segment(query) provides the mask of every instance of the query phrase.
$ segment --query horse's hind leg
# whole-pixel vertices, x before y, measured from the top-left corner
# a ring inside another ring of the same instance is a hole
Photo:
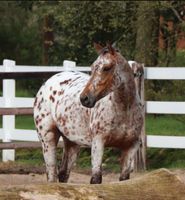
[[[48,182],[57,182],[57,167],[56,152],[57,146],[59,139],[60,135],[58,134],[58,130],[48,130],[45,135],[41,140],[42,144],[43,154],[46,166],[46,168],[47,178]]]
[[[121,162],[121,172],[119,180],[121,181],[126,180],[130,178],[130,174],[133,170],[133,160],[137,151],[139,147],[139,143],[137,142],[133,144],[128,150],[124,150],[122,151]]]
[[[76,160],[77,157],[80,150],[80,146],[70,141],[66,138],[63,138],[64,142],[63,154],[62,161],[61,165],[59,169],[59,182],[67,182],[70,174],[71,169],[73,165]]]

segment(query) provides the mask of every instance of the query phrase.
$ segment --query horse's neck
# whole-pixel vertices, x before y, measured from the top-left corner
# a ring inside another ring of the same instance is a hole
[[[114,104],[120,111],[124,111],[129,110],[134,104],[135,106],[136,98],[136,89],[134,81],[134,79],[131,73],[127,72],[126,79],[125,77],[125,82],[116,90],[113,92],[114,100]]]

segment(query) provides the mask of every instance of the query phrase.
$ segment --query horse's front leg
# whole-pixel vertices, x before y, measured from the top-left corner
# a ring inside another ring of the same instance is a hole
[[[136,142],[130,147],[126,150],[122,150],[121,161],[121,172],[119,180],[121,181],[126,180],[130,178],[130,174],[133,170],[133,164],[134,158],[139,147],[139,143],[138,141]]]
[[[102,137],[97,135],[97,136],[93,138],[91,150],[91,155],[92,171],[92,175],[90,183],[93,184],[98,184],[102,183],[102,160],[104,148],[104,144],[102,138]]]
[[[64,143],[63,154],[62,162],[59,170],[59,182],[67,182],[70,174],[71,169],[74,163],[75,162],[77,157],[80,150],[80,146],[72,142],[65,138],[63,138]]]

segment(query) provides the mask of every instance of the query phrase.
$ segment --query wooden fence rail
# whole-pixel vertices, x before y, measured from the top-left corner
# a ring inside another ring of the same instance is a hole
[[[39,142],[8,142],[4,143],[0,143],[0,150],[5,149],[34,149],[41,148],[41,143]],[[63,148],[63,143],[64,142],[60,141],[57,147]]]
[[[30,107],[24,108],[25,107],[15,108],[4,108],[0,107],[0,115],[33,115],[33,109],[32,107],[28,108]]]

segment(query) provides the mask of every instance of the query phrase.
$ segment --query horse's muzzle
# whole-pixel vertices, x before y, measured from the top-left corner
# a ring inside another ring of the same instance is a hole
[[[90,108],[94,107],[95,103],[96,103],[96,99],[93,95],[89,94],[88,95],[82,94],[80,96],[80,100],[83,106]]]

